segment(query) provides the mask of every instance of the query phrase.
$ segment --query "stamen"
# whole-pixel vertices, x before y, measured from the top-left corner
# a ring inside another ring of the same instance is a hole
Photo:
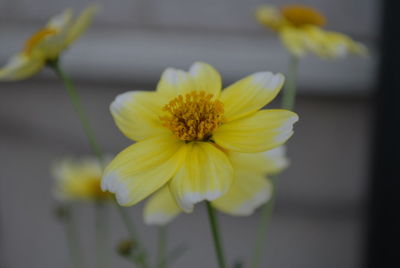
[[[193,91],[184,95],[185,96],[180,95],[169,102],[169,103],[162,108],[168,115],[160,117],[164,126],[170,129],[175,135],[178,138],[185,141],[203,141],[208,140],[211,136],[213,131],[222,123],[224,114],[223,103],[218,100],[213,100],[213,94],[208,94],[203,91]]]
[[[281,11],[283,16],[290,22],[296,26],[310,25],[321,26],[325,25],[326,21],[325,17],[319,12],[317,10],[307,6],[303,5],[286,5],[288,6],[283,6]]]

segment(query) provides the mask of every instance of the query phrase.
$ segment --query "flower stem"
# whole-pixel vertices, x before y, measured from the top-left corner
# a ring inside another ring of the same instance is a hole
[[[88,118],[84,109],[79,95],[72,81],[61,68],[57,60],[48,63],[48,66],[53,69],[53,70],[57,75],[63,82],[75,110],[81,122],[83,129],[93,153],[95,154],[98,160],[102,165],[104,164],[102,151],[95,137],[94,132],[91,127]]]
[[[209,202],[206,202],[207,209],[210,226],[213,238],[215,251],[216,252],[219,268],[224,268],[226,267],[225,262],[223,250],[219,231],[218,223],[215,211],[214,209]]]
[[[297,80],[298,70],[299,58],[293,55],[290,55],[288,68],[288,72],[286,78],[286,82],[285,86],[283,90],[283,94],[282,99],[281,108],[289,110],[293,110],[294,109],[296,94]]]
[[[103,166],[105,165],[102,152],[100,147],[95,137],[94,132],[91,127],[89,121],[88,117],[84,109],[79,96],[72,81],[61,68],[58,60],[56,60],[47,62],[47,66],[51,68],[63,82],[75,110],[80,120],[86,136],[92,151],[96,156],[98,160]],[[128,231],[139,248],[140,242],[134,226],[133,222],[126,213],[126,211],[115,202],[114,202],[121,217]],[[144,250],[140,247],[143,251],[140,256],[141,267],[145,268],[148,267],[146,260],[146,255]]]
[[[166,266],[166,257],[167,237],[167,227],[165,226],[161,226],[159,227],[158,228],[158,240],[157,259],[157,268],[165,268]]]
[[[116,208],[120,215],[123,222],[127,229],[131,239],[135,246],[135,250],[136,254],[134,254],[134,258],[131,259],[138,264],[143,268],[147,268],[148,267],[146,252],[142,245],[140,238],[136,230],[135,225],[130,216],[127,212],[126,208],[122,207],[115,201],[114,203],[116,207]]]
[[[76,223],[72,212],[72,208],[73,207],[65,205],[66,215],[64,219],[64,220],[67,239],[68,247],[69,247],[70,257],[74,268],[82,268],[83,266],[83,256],[79,240],[79,236],[78,231],[76,227]]]
[[[95,239],[96,245],[96,267],[99,268],[109,267],[109,263],[107,246],[109,229],[108,230],[107,212],[107,208],[104,203],[97,202],[95,206],[95,225],[96,241]]]
[[[273,190],[273,194],[270,201],[262,207],[259,225],[257,230],[256,243],[255,248],[253,252],[252,260],[250,264],[250,268],[256,268],[260,266],[261,258],[262,254],[264,250],[265,244],[267,237],[267,233],[271,216],[273,212],[275,204],[275,200],[276,196],[275,194],[276,190],[275,188],[278,177],[277,175],[271,177],[271,181]]]

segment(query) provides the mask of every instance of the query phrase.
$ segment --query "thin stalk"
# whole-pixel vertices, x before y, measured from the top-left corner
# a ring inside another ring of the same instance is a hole
[[[108,256],[109,256],[107,248],[108,241],[109,235],[108,237],[109,231],[107,217],[107,207],[102,203],[96,203],[95,208],[95,220],[96,246],[95,244],[96,250],[96,267],[99,268],[109,267],[109,260]]]
[[[282,99],[281,108],[289,110],[293,110],[295,105],[296,92],[297,88],[297,82],[298,70],[299,58],[293,55],[290,55],[289,63],[288,68],[288,72],[286,78],[286,82],[285,86],[283,90],[283,94]]]
[[[209,202],[206,202],[207,209],[209,221],[210,226],[213,238],[214,246],[218,262],[219,268],[226,268],[224,254],[219,231],[218,222],[214,208],[213,208]]]
[[[273,194],[270,201],[262,207],[259,225],[257,231],[255,247],[251,261],[250,268],[255,268],[260,267],[261,258],[265,247],[265,243],[267,239],[267,233],[271,217],[273,213],[275,205],[276,194],[276,183],[278,176],[276,175],[271,177],[271,181],[273,190]]]
[[[157,266],[155,267],[161,268],[165,268],[166,266],[166,258],[167,238],[167,227],[165,226],[161,226],[159,227],[158,228],[158,239],[157,258]]]
[[[103,166],[105,165],[103,157],[102,151],[97,141],[93,131],[90,125],[88,117],[84,109],[79,96],[72,81],[61,68],[58,60],[57,60],[47,62],[47,66],[51,68],[63,82],[75,110],[80,120],[86,136],[92,151],[96,156],[98,160]],[[137,246],[141,248],[139,239],[134,226],[133,222],[126,213],[124,209],[114,202],[121,217],[128,231],[134,240]],[[144,268],[148,267],[147,264],[145,250],[140,256],[141,261],[139,262],[143,263],[142,267]]]
[[[88,118],[84,109],[79,95],[72,81],[61,68],[57,60],[53,62],[49,62],[48,65],[57,75],[61,79],[64,84],[73,106],[81,122],[83,129],[93,153],[95,154],[98,160],[102,164],[104,164],[102,151],[95,137],[94,132],[91,127]]]
[[[82,268],[83,266],[83,256],[79,239],[79,236],[74,217],[72,210],[70,206],[65,207],[66,211],[66,215],[64,219],[67,240],[70,256],[71,261],[74,268]]]
[[[135,247],[134,252],[135,250],[135,254],[132,255],[132,260],[138,264],[142,267],[145,268],[149,267],[147,262],[147,258],[145,250],[142,245],[141,240],[138,233],[137,233],[135,225],[130,216],[125,208],[118,205],[116,201],[114,203],[116,208],[119,213],[122,220],[127,229],[133,243],[134,243]]]

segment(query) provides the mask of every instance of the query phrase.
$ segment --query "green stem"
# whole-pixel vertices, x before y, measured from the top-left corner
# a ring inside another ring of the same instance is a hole
[[[66,233],[68,246],[69,248],[70,256],[73,267],[78,268],[82,268],[83,266],[83,255],[81,250],[81,246],[79,240],[79,236],[71,206],[66,206],[65,209],[66,209],[65,224]]]
[[[48,66],[53,69],[53,70],[57,75],[63,82],[75,110],[81,122],[83,129],[93,153],[95,154],[98,160],[102,164],[104,164],[102,152],[98,142],[95,137],[94,132],[91,127],[88,118],[84,109],[79,95],[72,81],[61,68],[58,61],[53,61],[48,63]]]
[[[287,75],[286,79],[286,83],[285,86],[283,90],[283,94],[282,99],[281,108],[289,110],[293,110],[294,109],[296,94],[297,80],[298,70],[299,58],[295,56],[291,55],[290,56]]]
[[[165,226],[162,226],[158,227],[158,240],[157,259],[157,267],[160,268],[165,268],[166,266],[166,250],[167,244],[166,246],[167,240],[167,227]]]
[[[255,247],[250,265],[251,268],[256,268],[260,266],[261,258],[264,251],[265,244],[267,237],[267,233],[271,216],[272,216],[275,205],[276,191],[275,186],[276,188],[276,183],[278,176],[276,175],[271,177],[272,188],[273,190],[273,194],[270,201],[262,207],[259,225],[257,231],[256,242]]]
[[[99,268],[109,267],[109,263],[107,246],[109,230],[107,224],[107,208],[104,203],[98,202],[95,206],[95,220],[96,246],[95,244],[96,250],[96,267]]]
[[[142,267],[145,268],[149,267],[147,262],[147,258],[145,250],[142,246],[142,244],[139,236],[136,230],[136,229],[135,225],[130,216],[125,208],[121,206],[115,201],[114,203],[116,208],[119,213],[122,220],[127,229],[133,243],[135,247],[134,250],[136,254],[133,254],[133,258],[132,259]]]
[[[93,131],[90,125],[88,117],[85,112],[78,93],[76,90],[72,81],[61,68],[58,60],[56,60],[47,62],[47,66],[51,68],[63,82],[75,110],[80,120],[86,136],[89,142],[91,149],[96,156],[99,162],[104,166],[103,154],[99,145],[96,139]],[[134,241],[139,248],[140,242],[136,233],[133,222],[126,213],[124,209],[117,204],[116,206],[119,213],[128,231],[134,239]],[[144,249],[140,256],[142,267],[145,268],[147,267],[146,256]]]
[[[223,250],[220,236],[219,231],[218,223],[215,211],[214,209],[209,202],[206,202],[207,209],[210,226],[213,238],[215,251],[216,252],[219,268],[224,268],[226,267],[225,262]]]

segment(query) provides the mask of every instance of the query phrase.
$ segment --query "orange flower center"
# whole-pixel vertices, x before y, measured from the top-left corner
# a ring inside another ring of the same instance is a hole
[[[174,134],[178,138],[185,141],[203,141],[208,140],[211,136],[213,131],[222,123],[224,111],[223,103],[218,100],[213,100],[213,94],[209,94],[203,91],[193,91],[184,95],[185,96],[180,95],[172,100],[166,105],[162,109],[168,113],[168,115],[160,117],[164,126],[170,129]]]
[[[325,25],[326,21],[326,18],[319,12],[317,10],[307,6],[301,5],[286,5],[288,6],[283,6],[281,10],[283,16],[290,22],[296,26],[310,25],[321,26]]]
[[[45,38],[49,36],[53,35],[57,33],[57,30],[50,28],[45,28],[38,31],[34,34],[25,42],[24,51],[26,54],[30,55],[33,49]]]

